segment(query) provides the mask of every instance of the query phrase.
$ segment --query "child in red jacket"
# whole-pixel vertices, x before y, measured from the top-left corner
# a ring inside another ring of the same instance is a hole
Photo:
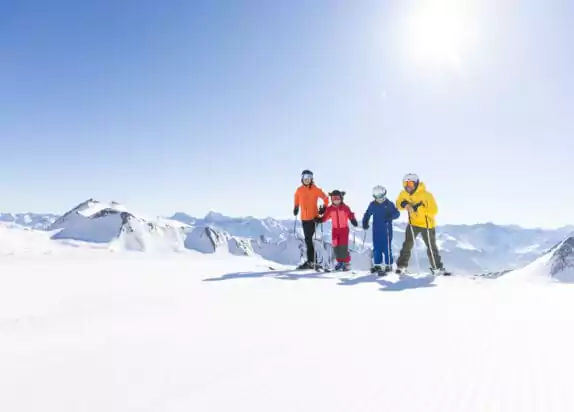
[[[353,226],[357,227],[358,223],[353,212],[343,201],[345,193],[344,191],[335,190],[329,194],[332,204],[328,206],[323,216],[315,218],[318,223],[326,222],[329,218],[332,222],[332,245],[337,262],[334,270],[349,270],[351,258],[349,251],[349,235],[350,231],[348,223],[350,221]]]

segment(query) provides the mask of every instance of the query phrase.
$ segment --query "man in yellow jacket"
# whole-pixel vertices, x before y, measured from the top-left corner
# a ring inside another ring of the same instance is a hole
[[[445,271],[442,262],[436,242],[436,224],[435,217],[438,212],[438,207],[433,195],[427,191],[425,185],[416,174],[407,174],[403,180],[403,189],[397,198],[396,205],[400,211],[407,210],[409,217],[409,223],[406,229],[405,238],[397,263],[397,273],[404,273],[408,265],[416,237],[420,234],[423,236],[423,240],[427,248],[427,254],[432,267],[431,268],[434,273],[446,275],[450,275],[450,273]]]

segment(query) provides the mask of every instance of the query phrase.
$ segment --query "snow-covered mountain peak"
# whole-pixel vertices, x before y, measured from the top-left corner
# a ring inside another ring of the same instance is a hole
[[[134,214],[123,205],[115,201],[103,202],[90,198],[67,212],[49,226],[48,230],[57,232],[51,236],[55,239],[68,239],[99,243],[109,243],[114,248],[120,248],[134,250],[166,249],[179,251],[183,249],[183,232],[187,226],[183,223],[164,219],[148,219]]]
[[[193,225],[197,220],[198,219],[186,213],[182,212],[176,212],[168,219],[178,221],[189,225]]]
[[[229,220],[230,218],[220,213],[213,211],[209,211],[206,215],[204,219],[206,221],[217,222]]]
[[[92,217],[99,213],[106,213],[102,211],[107,211],[107,213],[114,213],[127,212],[127,208],[115,201],[103,202],[90,198],[79,204],[58,218],[49,228],[49,230],[59,229],[70,219],[79,215],[88,218]]]
[[[108,211],[108,213],[114,213],[128,212],[127,208],[121,204],[115,201],[106,202],[98,201],[93,199],[89,199],[89,200],[81,204],[76,208],[76,212],[84,216],[88,217],[93,216],[104,211]]]

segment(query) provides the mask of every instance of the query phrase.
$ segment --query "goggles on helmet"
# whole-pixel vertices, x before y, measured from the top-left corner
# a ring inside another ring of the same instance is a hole
[[[416,186],[416,182],[409,180],[404,182],[404,187],[407,189],[413,190]]]

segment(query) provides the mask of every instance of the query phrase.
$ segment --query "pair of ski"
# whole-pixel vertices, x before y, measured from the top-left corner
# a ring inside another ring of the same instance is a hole
[[[324,273],[339,272],[343,273],[348,272],[354,274],[359,273],[355,270],[351,269],[344,269],[336,270],[318,265],[313,268],[311,267],[298,267],[292,270],[296,272],[305,271],[310,271],[318,273]],[[370,269],[370,274],[377,274],[378,277],[382,277],[387,276],[394,273],[400,275],[406,275],[410,273],[405,270],[400,270],[398,269],[394,271],[390,270],[386,270],[382,266],[379,271],[375,266]],[[452,276],[452,273],[447,271],[441,271],[430,269],[430,274],[434,276]],[[274,270],[274,268],[270,267],[268,268]]]
[[[336,269],[332,268],[324,267],[320,265],[316,265],[313,269],[313,267],[297,267],[292,271],[296,272],[307,271],[311,271],[319,273],[351,273],[356,274],[357,272],[355,270],[351,269]]]
[[[430,269],[430,275],[435,276],[452,276],[452,273],[447,271],[435,270],[431,268]],[[396,269],[393,273],[400,275],[402,275],[400,274],[406,275],[410,273],[405,270]]]

